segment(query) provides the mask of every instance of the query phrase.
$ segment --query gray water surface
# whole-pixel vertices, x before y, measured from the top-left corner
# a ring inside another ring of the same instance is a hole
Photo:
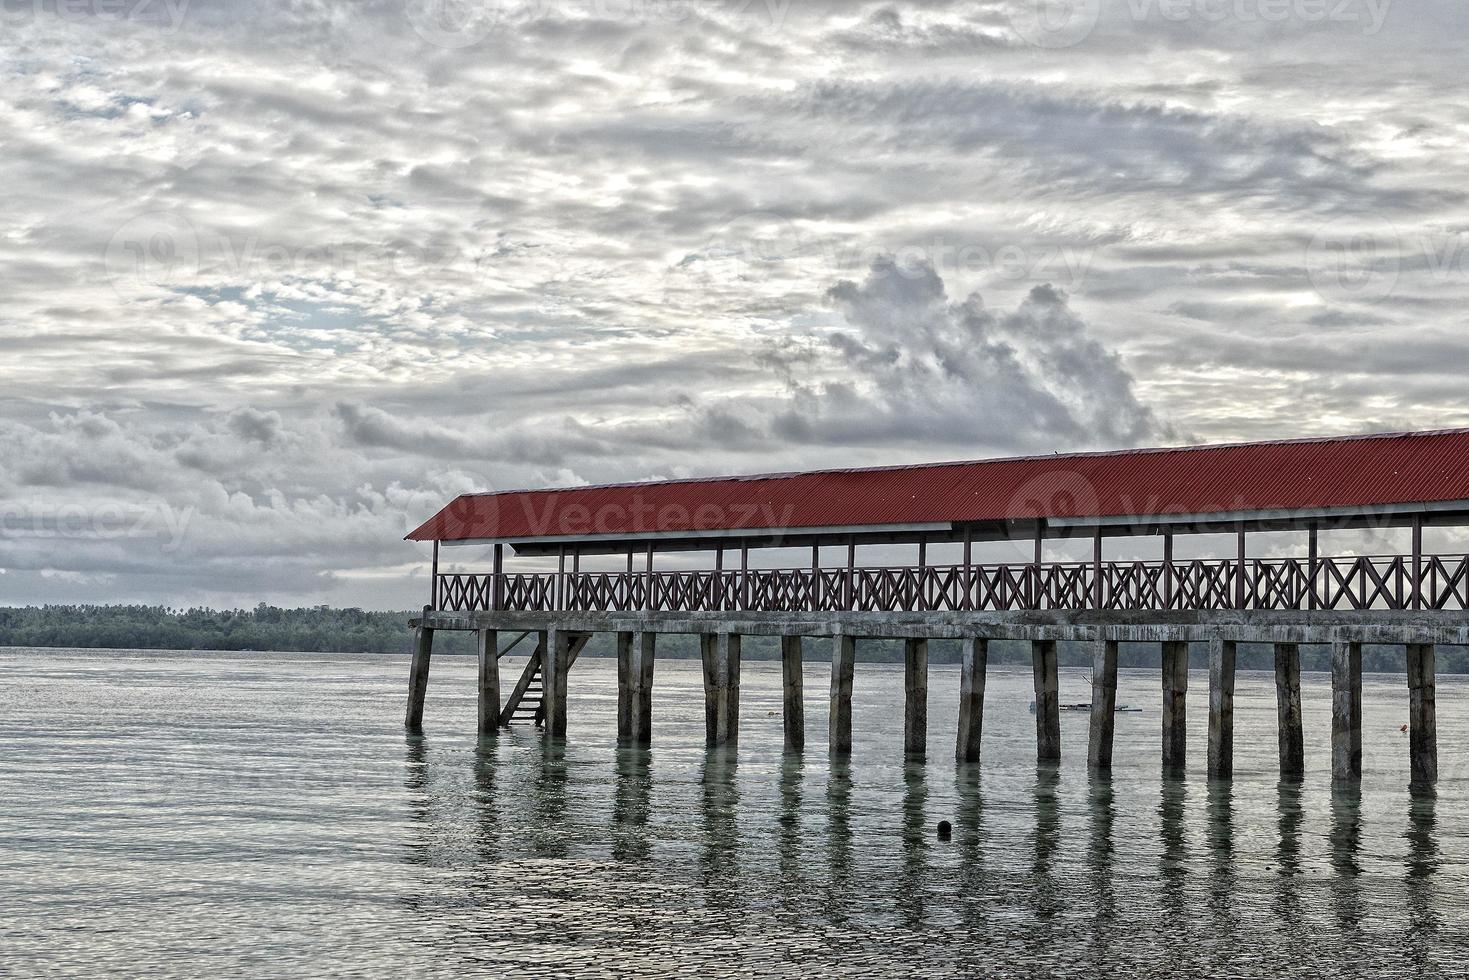
[[[701,675],[695,662],[657,663],[652,751],[616,749],[614,662],[585,658],[572,671],[569,738],[555,746],[525,728],[476,744],[473,662],[440,656],[432,666],[425,736],[407,737],[401,727],[407,659],[375,656],[0,650],[0,973],[15,976],[588,976],[629,975],[1091,977],[1463,977],[1469,974],[1469,683],[1441,678],[1438,703],[1442,778],[1436,798],[1408,794],[1405,681],[1369,676],[1364,688],[1364,776],[1359,794],[1331,790],[1327,676],[1304,677],[1309,776],[1301,787],[1277,783],[1273,678],[1241,672],[1236,700],[1236,779],[1212,786],[1202,776],[1207,677],[1191,677],[1189,777],[1159,778],[1159,681],[1154,671],[1124,671],[1119,699],[1147,710],[1118,718],[1115,773],[1106,781],[1085,773],[1086,715],[1065,714],[1060,770],[1036,770],[1029,669],[991,668],[981,766],[953,765],[958,669],[932,667],[929,763],[904,764],[901,666],[857,664],[852,762],[833,767],[825,752],[827,664],[807,664],[808,750],[803,759],[782,756],[779,664],[745,663],[738,752],[704,752]],[[1089,698],[1084,672],[1062,671],[1062,701]],[[934,826],[952,820],[953,840],[940,843]]]

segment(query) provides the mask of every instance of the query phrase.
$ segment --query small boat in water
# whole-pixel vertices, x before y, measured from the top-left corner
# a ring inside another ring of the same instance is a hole
[[[1059,705],[1059,710],[1074,712],[1091,712],[1091,703],[1071,703]],[[1142,708],[1123,704],[1115,706],[1114,713],[1142,713]],[[1029,704],[1030,713],[1035,714],[1037,710],[1036,702],[1032,700]]]

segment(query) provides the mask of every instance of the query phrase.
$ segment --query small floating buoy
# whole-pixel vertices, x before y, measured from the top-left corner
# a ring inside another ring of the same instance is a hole
[[[952,827],[951,823],[946,820],[941,820],[937,826],[937,836],[940,841],[947,841],[951,839]]]

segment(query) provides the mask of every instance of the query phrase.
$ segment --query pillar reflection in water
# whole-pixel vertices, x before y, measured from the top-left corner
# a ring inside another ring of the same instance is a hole
[[[1117,912],[1114,879],[1115,846],[1113,836],[1115,813],[1114,791],[1110,771],[1093,770],[1089,775],[1087,868],[1092,885],[1096,912],[1092,920],[1092,954],[1097,975],[1105,975],[1115,937],[1113,930],[1117,921]]]
[[[639,746],[620,746],[615,751],[615,782],[612,816],[612,852],[616,860],[645,861],[650,855],[650,842],[647,835],[647,827],[650,811],[651,777],[651,753],[647,748]]]
[[[1059,765],[1043,764],[1036,769],[1035,802],[1034,865],[1033,865],[1035,913],[1039,918],[1049,918],[1061,910],[1057,886],[1053,872],[1053,866],[1060,839],[1060,822],[1058,792],[1060,783]]]
[[[741,890],[738,879],[739,838],[736,817],[739,801],[736,773],[736,752],[733,745],[726,744],[709,748],[705,753],[702,777],[702,817],[705,842],[702,864],[705,887],[720,894],[720,900],[735,906],[741,904]]]
[[[783,904],[793,911],[803,910],[806,903],[801,900],[805,890],[804,873],[805,858],[801,820],[804,772],[802,756],[795,753],[786,753],[781,757],[778,789],[779,795],[777,816],[778,830],[777,844],[779,865],[782,881],[781,896]]]
[[[1358,942],[1362,915],[1360,890],[1361,812],[1361,787],[1355,782],[1337,782],[1333,783],[1331,794],[1331,826],[1329,844],[1332,866],[1336,876],[1333,881],[1334,897],[1333,903],[1344,942]]]
[[[404,784],[408,792],[409,819],[415,825],[425,825],[430,817],[426,788],[428,784],[426,768],[427,764],[426,744],[423,735],[410,730],[405,737],[405,763]],[[409,864],[427,864],[425,841],[419,840],[407,843],[409,848],[406,859]]]
[[[500,817],[497,802],[496,785],[498,740],[493,736],[480,735],[477,744],[473,767],[474,787],[474,806],[476,833],[476,851],[481,860],[487,863],[498,861],[501,856],[501,836]]]
[[[923,762],[910,759],[904,766],[903,820],[901,869],[896,891],[898,906],[904,922],[908,928],[917,928],[923,925],[925,905],[925,886],[928,842],[927,835],[926,806],[928,795],[926,768]]]
[[[847,922],[845,903],[851,893],[852,849],[852,831],[850,819],[851,777],[850,763],[843,757],[836,756],[830,760],[827,787],[827,813],[828,883],[825,908],[829,920],[834,926]]]
[[[1436,795],[1430,791],[1414,793],[1409,800],[1409,821],[1405,836],[1408,847],[1406,863],[1407,881],[1407,905],[1410,913],[1406,938],[1419,976],[1429,975],[1431,955],[1441,930],[1440,909],[1434,877],[1438,871],[1441,860],[1436,817]]]
[[[966,929],[973,935],[979,935],[986,925],[985,912],[987,904],[993,901],[990,891],[993,886],[987,875],[983,859],[983,814],[984,804],[979,762],[962,762],[957,765],[956,779],[958,809],[955,815],[954,845],[957,849],[960,913]],[[966,964],[969,973],[977,975],[984,964],[977,961]]]
[[[1214,779],[1209,782],[1207,790],[1208,842],[1210,853],[1210,892],[1209,907],[1214,922],[1215,940],[1227,945],[1230,937],[1236,934],[1238,927],[1235,905],[1237,899],[1235,867],[1234,838],[1233,785],[1230,779]]]
[[[1302,923],[1302,911],[1299,889],[1299,877],[1301,873],[1301,837],[1303,820],[1302,799],[1302,786],[1293,772],[1284,775],[1277,784],[1278,834],[1277,853],[1277,889],[1273,909],[1293,935]]]
[[[1185,891],[1188,861],[1185,831],[1185,813],[1187,784],[1181,777],[1165,777],[1161,783],[1159,814],[1159,828],[1161,849],[1160,872],[1165,907],[1185,929],[1190,920]]]
[[[531,807],[532,816],[529,836],[533,853],[539,858],[563,858],[568,856],[567,838],[563,826],[567,806],[566,787],[568,772],[565,740],[547,737],[539,741],[540,760],[533,780]]]

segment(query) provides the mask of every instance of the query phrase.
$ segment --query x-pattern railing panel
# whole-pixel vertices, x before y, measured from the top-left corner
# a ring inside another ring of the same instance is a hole
[[[1068,609],[1229,609],[1238,605],[1240,565],[1235,559],[1186,559],[1170,562],[1106,562],[1098,570],[1090,563],[994,564],[797,569],[681,570],[646,572],[513,573],[495,575],[455,573],[438,575],[436,601],[441,610],[472,611],[496,608],[531,611],[567,610],[764,611],[771,612]],[[1415,577],[1411,557],[1390,556],[1321,558],[1256,558],[1243,563],[1243,596],[1246,609],[1413,609],[1415,579],[1419,608],[1439,610],[1469,610],[1469,556],[1425,556]]]

